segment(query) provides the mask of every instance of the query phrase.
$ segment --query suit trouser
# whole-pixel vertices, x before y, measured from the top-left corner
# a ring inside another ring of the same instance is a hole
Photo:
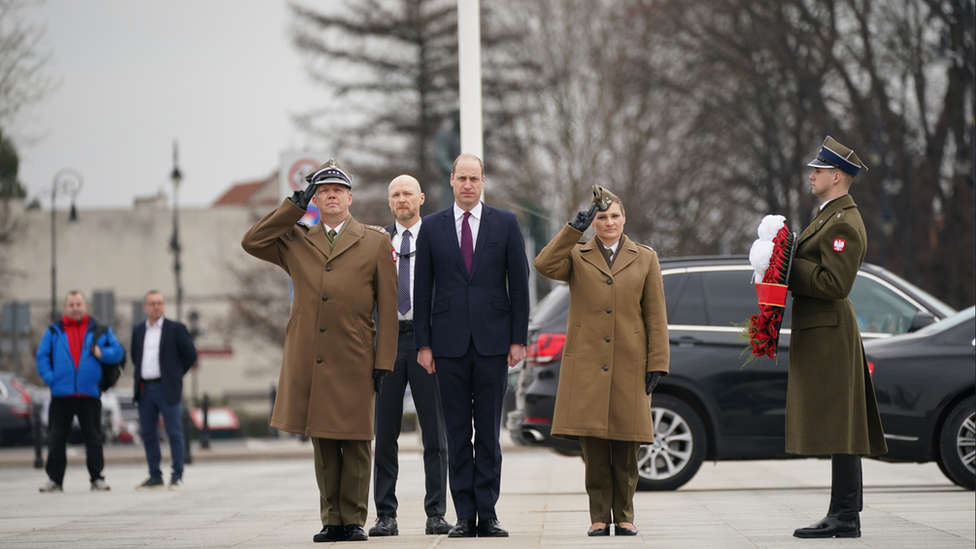
[[[336,526],[356,525],[364,526],[367,517],[371,461],[370,440],[341,440],[318,438],[312,438],[314,453],[314,467],[320,495],[320,513],[323,526],[331,525]]]
[[[507,385],[507,355],[485,356],[478,353],[472,340],[465,355],[459,358],[435,357],[435,364],[445,423],[449,453],[449,473],[451,492],[458,519],[496,520],[495,505],[499,496],[502,458],[499,440],[503,400]]]
[[[580,437],[585,467],[585,485],[589,500],[591,523],[633,522],[634,516],[633,500],[638,480],[637,454],[641,445],[640,442],[611,440],[593,437]]]
[[[172,466],[172,480],[181,479],[184,469],[184,455],[185,449],[181,421],[181,403],[169,404],[166,400],[162,382],[144,383],[138,407],[140,426],[150,477],[162,479],[162,472],[160,467],[161,453],[158,435],[158,423],[161,415],[169,441]]]
[[[374,497],[377,516],[396,516],[398,503],[395,492],[398,475],[398,440],[401,430],[404,394],[409,381],[420,425],[424,450],[423,455],[426,485],[424,508],[428,517],[445,515],[448,456],[443,414],[435,375],[428,374],[417,362],[417,353],[414,343],[414,334],[412,330],[399,333],[397,355],[393,371],[384,377],[381,392],[376,397],[375,425],[374,486]]]
[[[86,448],[86,462],[91,482],[101,478],[101,474],[104,467],[103,444],[103,435],[101,429],[101,414],[102,406],[99,398],[76,397],[57,397],[51,399],[48,420],[49,431],[48,438],[48,457],[45,469],[50,479],[60,485],[63,481],[67,463],[66,446],[70,434],[73,417],[77,416]]]

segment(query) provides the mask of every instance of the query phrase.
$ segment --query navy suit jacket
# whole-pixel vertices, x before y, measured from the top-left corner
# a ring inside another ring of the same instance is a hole
[[[159,355],[162,384],[166,401],[170,406],[181,402],[183,377],[197,360],[197,353],[192,339],[185,325],[169,319],[164,319],[160,343]],[[133,327],[131,343],[131,356],[134,366],[134,401],[138,401],[141,397],[142,385],[141,369],[146,328],[146,322],[142,322]]]
[[[516,217],[513,213],[484,205],[472,265],[470,277],[461,256],[452,206],[423,218],[423,228],[417,239],[414,294],[414,318],[415,344],[417,348],[431,347],[434,357],[460,357],[465,354],[472,339],[479,354],[486,356],[508,355],[512,343],[526,344],[529,312],[528,266],[522,234]]]

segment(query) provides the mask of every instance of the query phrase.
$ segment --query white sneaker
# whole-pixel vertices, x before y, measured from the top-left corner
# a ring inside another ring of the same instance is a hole
[[[100,478],[95,480],[96,481],[91,482],[91,491],[95,492],[96,491],[109,491],[110,487],[105,481],[105,480]]]
[[[46,483],[39,488],[39,491],[43,493],[63,492],[63,488],[61,484],[55,483],[52,479],[48,479]]]
[[[168,489],[171,490],[180,491],[184,490],[184,485],[182,479],[176,479],[171,481],[169,485],[168,484]]]

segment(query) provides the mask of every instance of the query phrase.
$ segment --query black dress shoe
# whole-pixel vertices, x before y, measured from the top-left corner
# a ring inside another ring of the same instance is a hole
[[[477,537],[477,531],[474,519],[458,519],[456,525],[449,531],[448,536],[453,538],[464,537]]]
[[[794,531],[794,536],[800,538],[830,538],[834,537],[843,538],[857,538],[861,536],[859,520],[859,515],[856,513],[834,516],[828,516],[817,523],[808,527],[803,528],[799,528]]]
[[[587,535],[591,537],[602,536],[610,536],[610,525],[608,522],[605,527],[601,528],[592,528],[587,531]]]
[[[508,537],[509,535],[508,531],[502,528],[498,520],[496,519],[487,519],[479,522],[478,527],[478,537]]]
[[[634,536],[638,535],[638,529],[634,528],[627,528],[623,527],[618,524],[614,524],[614,536]]]
[[[327,525],[317,534],[313,535],[313,542],[332,542],[343,541],[347,538],[343,526]]]
[[[369,536],[398,536],[398,526],[395,518],[391,516],[379,516],[376,520],[375,524],[369,531]]]
[[[441,515],[436,515],[428,518],[426,522],[425,534],[429,535],[434,534],[438,535],[447,534],[451,531],[452,527]]]
[[[357,525],[346,525],[344,530],[345,532],[345,541],[367,541],[368,537],[366,533],[361,526]]]

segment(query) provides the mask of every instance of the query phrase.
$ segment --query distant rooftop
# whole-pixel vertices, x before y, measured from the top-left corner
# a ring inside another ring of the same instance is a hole
[[[258,180],[234,184],[220,197],[213,203],[211,207],[240,205],[253,206],[277,205],[281,199],[278,187],[279,176],[277,171],[269,176]]]

